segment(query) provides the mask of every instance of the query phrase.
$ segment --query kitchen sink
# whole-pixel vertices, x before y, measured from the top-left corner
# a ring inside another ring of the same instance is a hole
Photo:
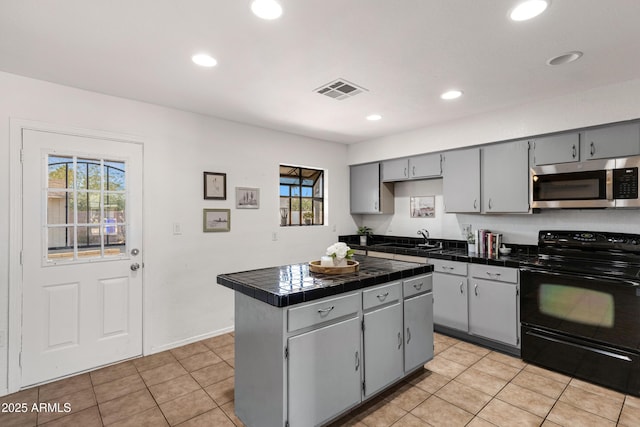
[[[420,244],[404,243],[386,242],[372,245],[370,246],[374,247],[385,247],[394,248],[417,249],[421,249],[425,250],[436,249],[441,249],[441,244]]]

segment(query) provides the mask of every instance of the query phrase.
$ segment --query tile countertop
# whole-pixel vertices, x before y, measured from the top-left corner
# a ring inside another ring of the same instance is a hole
[[[310,272],[308,263],[304,263],[217,275],[217,283],[277,307],[283,307],[299,303],[306,302],[383,283],[428,273],[433,271],[432,265],[362,256],[354,257],[360,264],[359,272],[333,275]]]

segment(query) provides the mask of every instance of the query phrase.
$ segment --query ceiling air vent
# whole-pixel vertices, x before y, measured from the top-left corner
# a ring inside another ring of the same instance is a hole
[[[368,90],[364,88],[356,85],[344,79],[338,79],[323,85],[313,90],[316,92],[334,99],[341,100],[357,95]]]

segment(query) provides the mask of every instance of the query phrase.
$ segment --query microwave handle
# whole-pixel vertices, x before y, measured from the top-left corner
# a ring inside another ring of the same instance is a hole
[[[606,199],[610,201],[613,200],[613,170],[607,168],[606,173]]]

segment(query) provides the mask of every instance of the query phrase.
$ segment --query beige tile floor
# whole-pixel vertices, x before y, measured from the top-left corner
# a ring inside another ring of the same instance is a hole
[[[345,426],[361,427],[476,426],[640,426],[640,398],[632,397],[527,364],[518,359],[436,333],[436,355],[423,371],[409,378],[333,423],[330,427]],[[20,392],[0,398],[2,408],[8,409],[8,403],[26,403],[30,408],[33,403],[70,403],[71,413],[55,412],[0,413],[0,426],[133,426],[243,426],[234,414],[234,334],[225,334],[168,351],[129,361]]]

